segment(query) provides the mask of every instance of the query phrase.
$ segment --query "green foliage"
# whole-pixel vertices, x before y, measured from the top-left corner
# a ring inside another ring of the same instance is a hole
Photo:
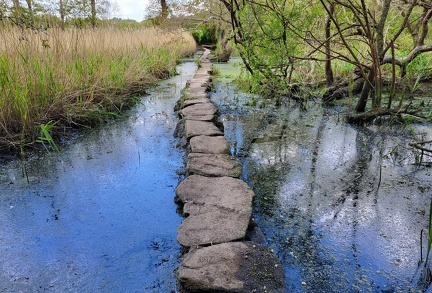
[[[407,76],[410,77],[415,78],[419,76],[422,77],[430,75],[432,71],[432,55],[430,54],[422,54],[418,56],[413,60],[413,61],[408,64],[407,69]]]
[[[253,89],[268,90],[271,92],[282,92],[287,89],[292,81],[292,71],[299,69],[301,70],[309,68],[309,64],[300,62],[296,57],[303,56],[307,54],[306,48],[303,43],[299,40],[299,36],[304,36],[310,31],[314,31],[314,28],[317,24],[316,20],[319,15],[323,13],[322,10],[318,9],[319,5],[313,1],[282,1],[274,0],[266,1],[260,0],[253,2],[245,1],[237,12],[239,25],[238,30],[236,48],[243,59],[248,65],[254,76],[250,81]],[[300,74],[296,77],[302,78]]]
[[[55,150],[57,153],[61,153],[58,147],[52,137],[50,132],[57,122],[49,121],[48,123],[39,125],[40,131],[40,135],[36,142],[41,143],[49,152],[49,150],[48,146]]]
[[[142,92],[150,84],[160,78],[164,78],[175,74],[175,66],[179,57],[195,51],[195,42],[189,34],[183,32],[167,33],[152,29],[128,30],[103,29],[89,30],[52,30],[48,35],[47,46],[43,46],[45,39],[32,31],[10,30],[0,30],[0,37],[4,42],[0,43],[0,85],[0,149],[25,145],[37,141],[55,150],[51,134],[60,125],[85,125],[104,120],[99,117],[119,117],[119,112],[125,106],[130,106],[133,100],[132,96]],[[22,42],[16,37],[25,33],[26,42]]]
[[[425,266],[428,265],[430,251],[432,246],[432,200],[431,200],[429,212],[428,229],[428,235],[427,252],[425,262]]]
[[[412,7],[411,2],[397,3],[393,1],[384,1],[381,5],[374,1],[349,1],[315,0],[301,1],[289,0],[285,1],[273,0],[232,0],[230,8],[236,49],[243,60],[246,68],[252,76],[247,76],[248,87],[252,92],[273,96],[291,92],[293,83],[320,83],[325,80],[328,85],[335,80],[342,80],[355,74],[375,81],[362,88],[361,100],[357,103],[356,111],[361,112],[365,111],[368,100],[372,100],[372,109],[378,110],[383,108],[383,81],[393,78],[397,85],[397,73],[402,78],[406,72],[407,83],[420,77],[429,76],[432,71],[430,54],[425,54],[431,41],[430,36],[421,34],[428,31],[422,27],[430,20],[420,2],[413,2]],[[392,57],[398,59],[394,62],[396,69],[392,68]],[[351,92],[349,98],[354,98]],[[389,89],[394,92],[394,88]]]
[[[208,45],[216,44],[217,42],[217,33],[216,29],[213,25],[209,24],[206,24],[199,27],[199,28],[192,32],[192,35],[197,43],[199,44]]]

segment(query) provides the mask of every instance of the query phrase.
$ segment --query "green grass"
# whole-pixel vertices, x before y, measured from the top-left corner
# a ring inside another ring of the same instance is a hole
[[[180,31],[168,32],[152,28],[140,29],[116,29],[110,28],[94,29],[72,29],[64,31],[57,29],[51,29],[45,32],[38,32],[5,27],[0,30],[0,110],[0,152],[17,150],[35,143],[44,143],[55,149],[51,135],[58,129],[93,124],[95,115],[117,117],[123,107],[133,102],[133,95],[141,92],[157,80],[172,75],[179,58],[195,52],[195,42],[190,34]]]

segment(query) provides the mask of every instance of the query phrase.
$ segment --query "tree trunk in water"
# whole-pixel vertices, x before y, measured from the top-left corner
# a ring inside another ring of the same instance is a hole
[[[219,42],[221,50],[221,52],[217,52],[216,60],[219,62],[228,62],[230,58],[232,52],[232,48],[229,45],[229,41],[227,37],[226,36],[226,31],[220,28],[218,30],[218,37],[217,41]]]
[[[334,80],[334,79],[331,62],[331,47],[330,49],[331,44],[330,40],[331,36],[331,18],[329,14],[326,19],[325,32],[326,39],[325,44],[325,51],[326,57],[325,66],[326,82],[327,86],[331,86],[333,84]],[[333,2],[331,5],[330,3],[330,13],[333,14],[335,5]]]
[[[93,28],[97,27],[96,26],[96,0],[91,0],[91,23]]]
[[[356,107],[356,112],[365,112],[365,110],[370,92],[373,88],[374,85],[375,75],[374,69],[371,69],[366,80],[364,82],[361,94]]]

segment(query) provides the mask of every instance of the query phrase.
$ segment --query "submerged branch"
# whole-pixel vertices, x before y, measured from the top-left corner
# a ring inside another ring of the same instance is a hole
[[[348,122],[354,124],[360,124],[372,122],[374,120],[379,117],[388,116],[401,115],[405,114],[406,115],[410,115],[418,118],[425,119],[427,118],[419,114],[419,110],[408,110],[408,108],[405,109],[383,109],[373,110],[363,113],[359,114],[355,114],[348,116]]]

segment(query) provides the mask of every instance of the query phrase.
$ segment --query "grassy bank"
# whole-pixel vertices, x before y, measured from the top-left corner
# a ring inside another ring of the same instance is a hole
[[[166,32],[153,28],[128,30],[108,29],[72,29],[64,31],[53,29],[43,32],[11,28],[0,30],[0,116],[0,152],[16,151],[31,144],[52,130],[62,128],[91,125],[98,122],[104,115],[113,116],[120,112],[125,105],[130,105],[132,96],[143,91],[149,84],[167,76],[173,69],[178,59],[182,56],[193,53],[195,49],[195,42],[189,34],[184,32]]]

